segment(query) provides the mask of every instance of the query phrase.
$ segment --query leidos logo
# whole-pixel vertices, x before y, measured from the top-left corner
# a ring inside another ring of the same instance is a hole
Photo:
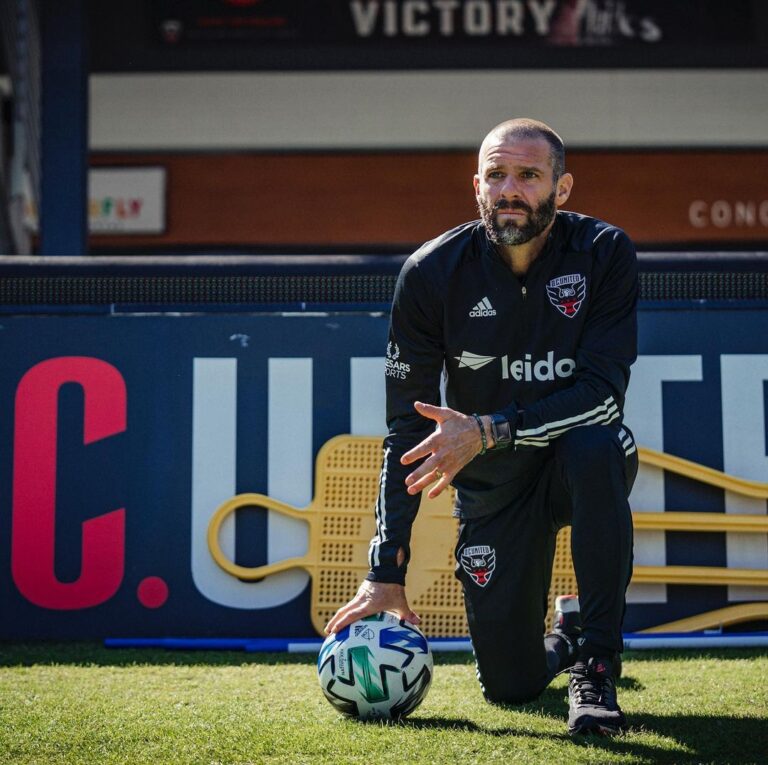
[[[410,364],[397,361],[400,355],[399,345],[390,341],[387,346],[385,365],[385,375],[396,379],[405,380],[407,375],[410,371]]]
[[[493,356],[485,356],[472,353],[473,352],[463,351],[460,356],[454,357],[459,363],[459,368],[464,368],[479,369],[493,361],[497,357]]]
[[[469,317],[487,317],[496,315],[496,311],[492,306],[487,296],[485,297],[469,312]]]
[[[554,363],[554,352],[550,351],[547,355],[546,359],[533,362],[530,354],[525,354],[524,359],[519,359],[508,362],[507,354],[501,357],[502,368],[502,379],[512,378],[516,380],[529,382],[533,380],[544,381],[553,381],[556,377],[565,378],[572,376],[575,366],[575,361],[566,357]]]
[[[531,354],[525,354],[524,358],[510,361],[506,354],[500,358],[502,379],[513,379],[519,381],[550,381],[556,378],[566,378],[571,376],[575,368],[575,363],[573,359],[565,358],[554,362],[554,352],[549,351],[545,359],[533,362]],[[476,370],[488,365],[498,357],[492,356],[486,356],[463,351],[460,356],[454,357],[458,362],[459,368],[468,368]]]

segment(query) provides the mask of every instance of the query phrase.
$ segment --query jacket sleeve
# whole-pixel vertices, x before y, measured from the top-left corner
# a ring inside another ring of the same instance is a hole
[[[402,466],[400,457],[434,431],[434,423],[416,412],[413,405],[416,400],[436,405],[440,405],[440,382],[444,361],[442,334],[442,311],[425,279],[417,262],[410,258],[403,267],[396,286],[393,302],[385,368],[388,434],[384,442],[384,453],[379,482],[379,490],[375,508],[376,532],[369,549],[369,580],[404,584],[410,552],[409,545],[412,525],[420,503],[420,495],[408,495],[404,481],[407,476],[417,465]],[[405,562],[397,566],[397,551],[402,547],[405,553]]]
[[[606,425],[621,418],[631,365],[637,357],[637,260],[633,244],[622,230],[611,228],[602,231],[594,247],[605,248],[601,258],[605,264],[601,274],[596,269],[584,328],[576,355],[573,383],[569,388],[547,396],[519,411],[513,406],[507,414],[514,426],[514,445],[516,449],[533,449],[543,447],[573,427],[593,424]]]

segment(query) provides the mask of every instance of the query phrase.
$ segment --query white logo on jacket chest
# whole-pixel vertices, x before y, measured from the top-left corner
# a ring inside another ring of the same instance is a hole
[[[534,380],[541,381],[552,381],[558,378],[566,378],[572,375],[576,365],[574,359],[564,358],[554,362],[554,351],[549,351],[545,359],[533,361],[531,354],[525,354],[524,359],[517,359],[510,362],[507,355],[502,356],[501,360],[502,368],[502,378],[530,382]]]
[[[496,310],[494,309],[487,296],[478,302],[478,304],[471,309],[468,316],[474,318],[481,317],[485,317],[496,316]]]
[[[454,357],[459,363],[459,368],[464,368],[479,369],[485,366],[491,362],[497,357],[493,356],[488,356],[476,354],[468,351],[462,351],[461,355]]]
[[[566,378],[572,376],[576,365],[575,361],[570,358],[563,358],[556,361],[554,351],[549,351],[544,359],[534,360],[531,354],[525,354],[523,358],[510,360],[507,354],[500,357],[501,367],[501,377],[506,380],[511,379],[518,381],[553,381],[557,378]],[[465,368],[475,370],[485,367],[499,357],[482,355],[467,351],[462,351],[460,356],[454,356],[459,369]]]

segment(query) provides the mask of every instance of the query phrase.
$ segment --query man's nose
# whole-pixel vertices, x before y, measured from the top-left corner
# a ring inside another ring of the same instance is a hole
[[[521,198],[521,194],[517,179],[510,175],[505,178],[500,190],[500,196],[508,200]]]

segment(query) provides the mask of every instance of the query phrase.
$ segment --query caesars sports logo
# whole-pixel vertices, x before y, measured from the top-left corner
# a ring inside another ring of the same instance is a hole
[[[485,587],[490,580],[496,565],[496,554],[494,549],[485,545],[465,547],[460,554],[460,564],[464,570],[478,586]]]
[[[389,377],[401,380],[405,380],[410,370],[410,365],[399,361],[400,353],[399,345],[390,341],[387,346],[385,366],[385,374]]]

